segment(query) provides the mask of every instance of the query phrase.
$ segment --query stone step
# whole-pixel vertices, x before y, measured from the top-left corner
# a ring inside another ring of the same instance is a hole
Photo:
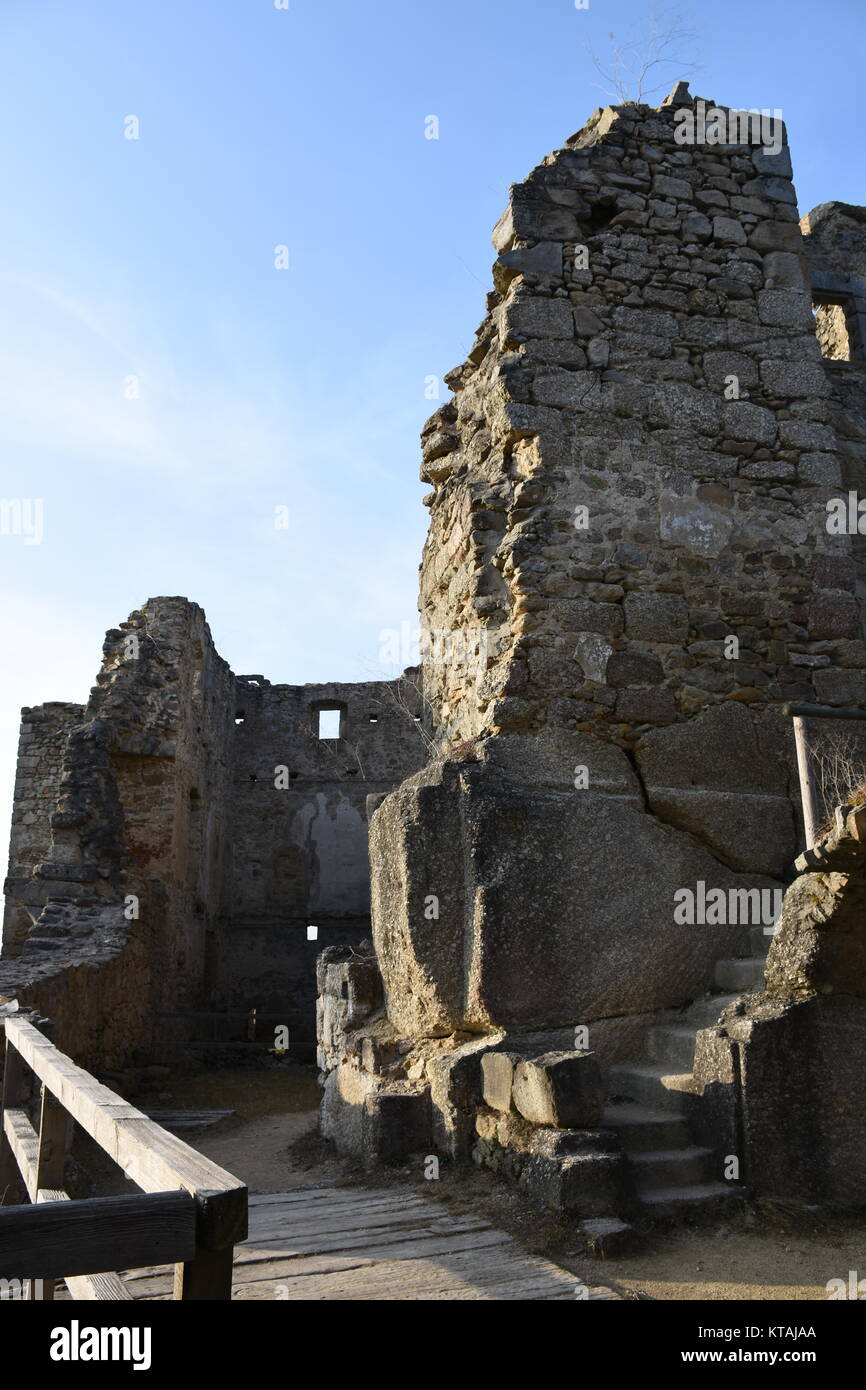
[[[715,1207],[743,1195],[743,1189],[734,1184],[719,1182],[711,1182],[688,1186],[657,1188],[641,1193],[640,1198],[644,1211],[655,1218],[675,1218],[706,1210],[711,1211]]]
[[[689,1090],[693,1079],[690,1073],[670,1074],[665,1070],[643,1065],[623,1065],[608,1068],[609,1091],[612,1096],[630,1100],[657,1110],[678,1111],[683,1109],[683,1092]]]
[[[751,957],[743,959],[732,958],[716,961],[714,975],[715,983],[721,989],[730,990],[740,993],[762,985],[766,960],[762,957]]]
[[[667,1068],[678,1071],[691,1071],[694,1063],[695,1041],[695,1028],[662,1025],[651,1027],[647,1033],[646,1053],[649,1060],[661,1063]]]
[[[696,1030],[712,1026],[716,1023],[722,1010],[734,1002],[740,997],[739,993],[707,994],[697,1000],[688,1008],[683,1016],[683,1022],[693,1026]]]
[[[712,1180],[712,1151],[707,1148],[691,1145],[666,1150],[635,1152],[629,1155],[629,1159],[636,1189],[639,1195],[660,1190],[685,1188],[691,1185],[702,1185]]]
[[[689,1132],[684,1120],[674,1112],[653,1109],[631,1103],[609,1104],[605,1109],[602,1121],[603,1127],[613,1129],[618,1133],[623,1150],[628,1154],[649,1150],[673,1149],[688,1146],[690,1142]]]

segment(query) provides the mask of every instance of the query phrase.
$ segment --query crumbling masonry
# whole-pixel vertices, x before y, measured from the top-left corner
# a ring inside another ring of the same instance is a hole
[[[83,1065],[105,1069],[151,1054],[166,1033],[199,1041],[198,1012],[261,1013],[289,1028],[290,1051],[308,1057],[314,1050],[315,957],[323,944],[356,944],[369,934],[369,877],[365,804],[368,794],[392,787],[424,760],[425,747],[414,716],[421,704],[411,672],[396,682],[275,686],[259,675],[236,676],[216,652],[202,610],[181,597],[153,599],[106,637],[102,669],[87,705],[51,704],[23,712],[0,972],[0,992],[53,1018],[58,1044]],[[319,710],[338,713],[340,738],[319,738]],[[213,1035],[231,1040],[228,1022]]]
[[[425,689],[444,755],[383,800],[370,817],[374,954],[361,961],[331,950],[320,961],[320,1061],[324,1076],[323,1133],[370,1160],[420,1150],[473,1158],[517,1179],[544,1203],[592,1218],[700,1207],[748,1190],[811,1201],[863,1201],[866,1179],[862,1096],[866,1085],[866,990],[859,895],[818,870],[789,889],[779,935],[761,906],[779,897],[803,838],[787,701],[864,706],[863,541],[828,527],[827,499],[863,489],[866,460],[866,241],[863,208],[828,203],[800,221],[787,146],[681,144],[676,130],[695,101],[681,83],[662,106],[606,108],[514,188],[495,231],[494,289],[469,359],[446,378],[454,393],[422,434],[431,523],[422,566],[421,612],[427,626],[463,631],[455,650],[486,657],[426,664]],[[690,917],[674,904],[710,893],[725,909]],[[789,1056],[812,1061],[788,1074]]]
[[[662,106],[605,108],[517,186],[495,230],[494,290],[469,358],[446,378],[453,392],[422,433],[430,528],[421,569],[421,625],[448,638],[427,648],[422,681],[288,688],[233,674],[214,651],[201,610],[181,599],[154,599],[107,639],[104,666],[88,704],[24,711],[0,989],[56,1018],[59,1044],[87,1065],[107,1065],[147,1047],[155,1013],[254,1007],[286,1016],[301,1051],[313,1034],[312,921],[319,925],[318,1031],[323,1133],[366,1161],[439,1153],[491,1166],[549,1205],[595,1221],[710,1206],[746,1191],[810,1201],[859,1204],[866,1193],[866,981],[860,811],[849,806],[806,860],[787,701],[864,706],[863,538],[828,526],[828,501],[866,492],[866,209],[830,202],[799,218],[787,145],[687,143],[678,138],[695,101],[681,83]],[[314,737],[317,709],[343,707],[341,739]],[[368,819],[373,944],[366,943]],[[775,935],[772,904],[795,872]]]

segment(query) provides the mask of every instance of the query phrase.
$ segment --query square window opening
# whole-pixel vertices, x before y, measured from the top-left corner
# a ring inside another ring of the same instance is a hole
[[[318,738],[326,740],[335,740],[341,738],[342,711],[338,708],[332,709],[319,709],[318,714]]]

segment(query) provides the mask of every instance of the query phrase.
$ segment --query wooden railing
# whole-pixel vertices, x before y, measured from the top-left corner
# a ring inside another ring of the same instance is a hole
[[[230,1299],[234,1246],[247,1235],[247,1189],[242,1183],[152,1121],[65,1056],[30,1021],[14,1016],[4,1019],[6,1041],[0,1155],[0,1279],[30,1281],[30,1290],[42,1288],[41,1297],[52,1298],[55,1279],[63,1279],[74,1299],[131,1299],[131,1294],[115,1270],[175,1264],[174,1298],[185,1300]],[[78,1123],[142,1191],[128,1196],[71,1200],[63,1189],[64,1162],[70,1146],[73,1122]],[[34,1076],[41,1084],[39,1130],[34,1129],[26,1108]],[[12,1206],[19,1173],[30,1202]]]

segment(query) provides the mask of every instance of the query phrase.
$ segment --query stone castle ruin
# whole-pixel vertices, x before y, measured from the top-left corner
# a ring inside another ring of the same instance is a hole
[[[181,599],[154,599],[107,639],[103,669],[87,707],[49,705],[24,713],[0,987],[58,1019],[59,1045],[91,1064],[146,1047],[152,1012],[213,1007],[281,1011],[306,1047],[316,989],[323,1134],[369,1163],[415,1152],[475,1160],[518,1182],[541,1202],[589,1220],[705,1208],[743,1192],[852,1206],[866,1193],[866,976],[860,810],[847,804],[806,855],[788,702],[864,708],[864,544],[857,528],[829,526],[828,501],[866,493],[866,209],[832,202],[800,217],[786,141],[690,142],[681,135],[697,102],[681,82],[658,110],[636,105],[603,109],[514,188],[494,234],[494,288],[469,358],[446,378],[453,395],[422,432],[430,527],[421,568],[421,626],[448,639],[426,648],[421,678],[350,686],[282,687],[232,673],[214,651],[201,610]],[[340,739],[315,738],[317,711],[343,708]],[[317,986],[305,926],[320,926]],[[274,787],[276,766],[288,767],[289,787]]]
[[[261,675],[235,676],[215,650],[202,610],[183,598],[157,598],[106,635],[102,667],[87,705],[51,704],[23,711],[0,971],[0,993],[41,1010],[54,1020],[59,1042],[83,1065],[120,1067],[133,1052],[149,1053],[176,1015],[182,1040],[184,1014],[195,1037],[195,1013],[215,1011],[272,1015],[288,1028],[291,1051],[301,1057],[315,1054],[315,959],[323,945],[355,945],[369,934],[369,888],[365,812],[366,796],[393,786],[424,762],[425,750],[414,712],[422,706],[412,671],[395,682],[274,686]],[[338,722],[339,737],[320,736],[321,721],[330,712]]]

